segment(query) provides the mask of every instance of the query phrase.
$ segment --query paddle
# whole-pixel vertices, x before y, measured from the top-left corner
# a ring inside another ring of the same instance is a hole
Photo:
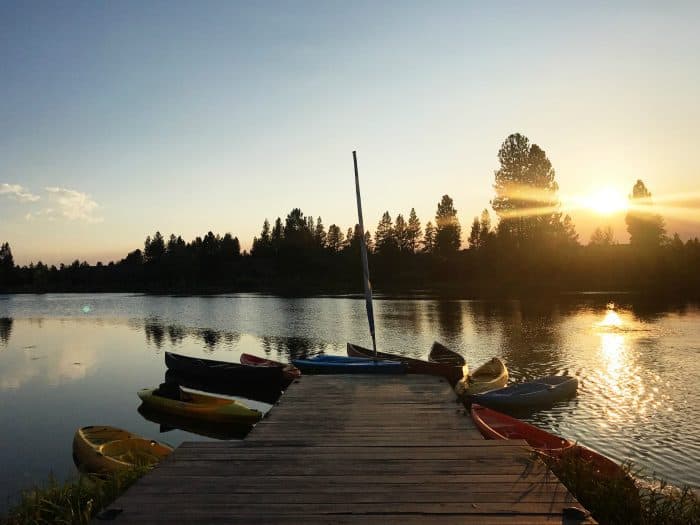
[[[375,361],[377,358],[377,353],[373,309],[371,283],[370,285],[367,249],[365,239],[359,182],[358,168],[356,151],[353,151],[353,156],[355,180],[357,203],[359,226],[360,243],[363,268],[363,280],[367,315],[369,323],[370,335],[371,335]]]

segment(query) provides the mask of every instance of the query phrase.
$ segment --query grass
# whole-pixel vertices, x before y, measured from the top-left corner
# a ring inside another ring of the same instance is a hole
[[[30,489],[23,492],[19,503],[0,519],[0,525],[11,525],[86,524],[99,512],[111,503],[139,478],[149,470],[147,467],[139,466],[132,469],[122,471],[105,476],[90,474],[81,474],[76,479],[61,483],[51,477],[46,485]]]
[[[597,473],[589,462],[573,456],[569,457],[565,456],[559,460],[553,460],[547,457],[543,458],[567,488],[601,525],[700,525],[700,500],[697,494],[687,487],[681,489],[671,486],[663,480],[655,479],[650,482],[642,481],[641,471],[632,468],[631,464],[622,465],[625,476],[616,478],[604,477]]]

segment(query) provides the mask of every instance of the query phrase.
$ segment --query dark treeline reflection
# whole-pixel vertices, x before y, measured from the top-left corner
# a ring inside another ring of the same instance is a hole
[[[13,322],[13,318],[4,317],[0,317],[0,342],[3,346],[7,346],[11,335]]]
[[[206,354],[222,349],[230,350],[237,346],[241,339],[241,334],[237,332],[207,328],[194,328],[162,322],[157,318],[146,318],[142,326],[148,344],[153,344],[159,351],[166,343],[175,348],[189,338],[201,344]],[[300,337],[284,337],[262,336],[257,338],[257,347],[236,348],[236,349],[270,357],[274,359],[281,358],[287,360],[315,355],[329,350],[328,344]]]
[[[469,236],[464,233],[452,198],[445,194],[438,202],[434,218],[423,224],[412,207],[406,219],[403,213],[384,213],[371,236],[369,228],[364,236],[369,250],[373,287],[388,292],[426,290],[442,296],[475,297],[527,297],[565,290],[628,290],[697,296],[700,292],[700,239],[681,240],[678,234],[667,233],[664,220],[653,205],[651,193],[642,180],[631,183],[630,206],[625,219],[630,244],[616,244],[614,231],[604,224],[597,228],[586,245],[582,245],[572,219],[561,210],[554,168],[542,149],[517,132],[506,138],[498,153],[500,168],[495,172],[494,197],[490,203],[497,220],[494,224],[487,208],[472,220]],[[0,291],[124,291],[162,293],[210,293],[244,291],[258,291],[285,294],[311,294],[356,291],[361,290],[360,241],[359,226],[345,230],[334,223],[326,227],[320,217],[307,216],[296,207],[283,218],[279,217],[272,224],[265,218],[259,235],[254,238],[250,252],[241,252],[239,240],[231,234],[208,233],[189,242],[173,233],[167,239],[159,232],[146,238],[143,248],[136,249],[117,262],[90,264],[76,260],[70,265],[48,266],[40,262],[21,267],[15,265],[9,243],[0,244]]]

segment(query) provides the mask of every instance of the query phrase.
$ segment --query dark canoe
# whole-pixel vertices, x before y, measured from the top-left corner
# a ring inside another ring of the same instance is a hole
[[[429,355],[429,362],[440,363],[450,365],[463,367],[466,363],[464,357],[451,350],[447,347],[436,341],[432,345]]]
[[[528,382],[516,384],[500,389],[465,396],[465,401],[503,410],[524,410],[545,407],[558,401],[567,399],[575,395],[578,387],[578,381],[575,377],[567,376],[548,376]]]
[[[283,389],[288,385],[289,381],[284,375],[283,370],[277,367],[268,367],[248,366],[237,363],[225,362],[185,356],[168,352],[165,352],[165,363],[168,369],[184,375],[217,382],[226,382],[235,383],[240,386],[256,386]]]
[[[260,384],[254,384],[248,381],[243,382],[233,381],[222,381],[202,378],[188,374],[181,373],[174,370],[167,370],[165,374],[165,382],[179,385],[187,388],[215,394],[241,397],[270,404],[275,404],[279,399],[283,391],[278,385]]]
[[[327,355],[320,355],[307,359],[298,359],[292,361],[295,366],[304,372],[322,374],[401,374],[405,373],[405,366],[401,363],[397,361],[393,361],[360,357],[331,356]]]
[[[456,384],[463,376],[462,366],[456,366],[451,364],[435,363],[423,360],[381,352],[377,352],[377,358],[398,361],[404,364],[408,373],[412,373],[433,375],[445,377],[452,385]],[[374,357],[374,351],[347,342],[347,353],[349,356],[370,358]]]

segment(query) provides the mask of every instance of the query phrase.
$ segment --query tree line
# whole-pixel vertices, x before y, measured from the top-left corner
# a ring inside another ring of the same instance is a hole
[[[696,238],[683,243],[677,233],[668,237],[663,218],[654,211],[651,193],[640,179],[632,187],[626,222],[630,244],[616,245],[612,228],[597,228],[586,246],[582,246],[571,217],[561,212],[555,171],[544,150],[517,132],[506,138],[498,152],[499,166],[494,178],[494,198],[489,202],[496,216],[495,225],[487,208],[473,219],[464,250],[461,224],[452,198],[446,194],[438,201],[434,218],[423,226],[414,209],[392,217],[387,209],[372,234],[367,230],[364,239],[369,251],[373,286],[389,291],[422,290],[461,295],[512,295],[560,290],[628,290],[700,292],[700,279],[694,269],[700,265],[700,242]],[[326,228],[321,217],[305,216],[300,208],[294,208],[283,218],[265,219],[249,253],[241,251],[239,239],[230,233],[220,235],[210,232],[189,242],[173,234],[166,240],[160,232],[146,238],[143,249],[136,249],[117,262],[89,264],[75,260],[71,265],[48,266],[40,262],[21,267],[15,266],[9,243],[0,244],[0,291],[138,291],[172,293],[236,291],[263,291],[281,293],[316,293],[361,290],[360,235],[358,224],[344,231],[337,223]]]

